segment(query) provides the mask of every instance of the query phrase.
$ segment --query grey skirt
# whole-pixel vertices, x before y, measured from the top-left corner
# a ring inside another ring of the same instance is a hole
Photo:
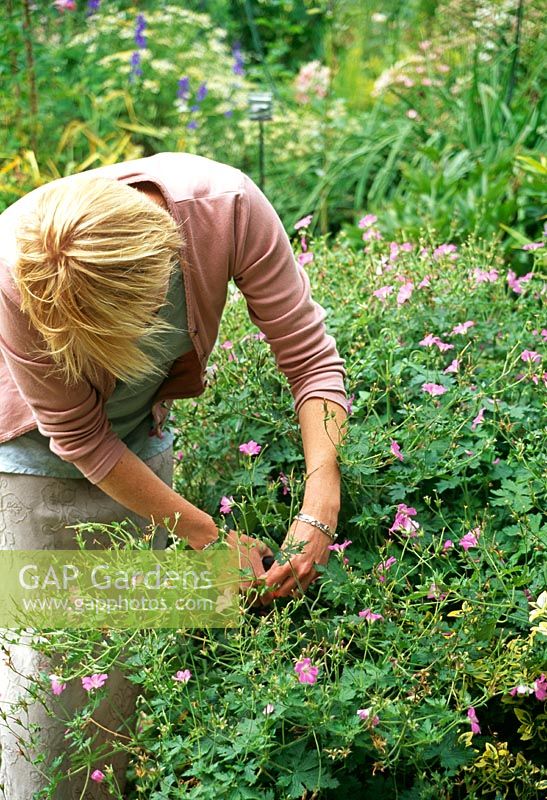
[[[19,701],[25,699],[27,687],[35,682],[40,672],[55,673],[55,665],[31,647],[32,638],[26,634],[13,643],[13,633],[0,629],[0,715],[0,744],[0,799],[5,800],[32,800],[35,793],[49,786],[43,766],[67,750],[64,735],[66,723],[86,701],[86,694],[77,681],[72,681],[58,699],[52,695],[47,707],[30,699],[22,711]],[[149,522],[126,509],[85,479],[62,479],[28,475],[0,473],[0,549],[78,549],[74,530],[65,526],[90,521],[107,524],[129,519],[145,534]],[[107,695],[93,716],[94,749],[111,745],[112,756],[106,761],[112,767],[121,792],[124,788],[127,757],[116,745],[131,732],[138,689],[125,678],[121,670],[112,670],[109,675]],[[83,770],[64,780],[53,793],[55,800],[100,800],[112,797],[103,785],[90,780],[89,771]],[[168,449],[145,462],[168,486],[172,483],[173,461],[172,449]],[[88,549],[108,547],[109,538],[90,531],[83,534]],[[152,547],[165,548],[168,533],[163,529],[156,532]],[[101,759],[90,768],[104,770],[105,762]],[[29,736],[29,730],[40,731],[38,742]]]

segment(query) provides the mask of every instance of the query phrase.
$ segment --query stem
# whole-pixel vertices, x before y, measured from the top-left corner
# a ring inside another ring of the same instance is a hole
[[[517,22],[515,34],[515,39],[513,47],[513,56],[511,66],[506,99],[506,104],[509,109],[516,84],[516,76],[520,51],[520,45],[521,33],[524,9],[524,0],[519,0],[517,8]]]
[[[24,11],[23,24],[27,73],[30,107],[32,121],[30,134],[32,148],[36,153],[37,147],[37,131],[38,109],[38,102],[35,72],[35,64],[32,40],[32,24],[29,0],[23,0],[23,7]]]
[[[21,93],[18,78],[17,53],[17,43],[15,35],[15,30],[13,10],[13,0],[7,0],[7,6],[6,6],[8,21],[8,29],[12,38],[13,47],[9,51],[10,70],[13,82],[12,85],[16,100],[15,107],[15,117],[16,123],[19,123],[21,118],[20,95]]]

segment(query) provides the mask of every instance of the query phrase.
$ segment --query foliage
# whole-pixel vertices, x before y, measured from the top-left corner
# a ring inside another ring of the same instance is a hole
[[[366,219],[350,235],[308,242],[310,280],[346,362],[351,412],[340,456],[343,481],[343,505],[339,525],[341,547],[302,600],[280,600],[263,616],[247,610],[236,630],[147,631],[128,637],[115,632],[59,633],[50,637],[50,646],[60,654],[62,681],[109,671],[123,649],[123,668],[142,691],[136,731],[117,745],[131,753],[131,796],[167,800],[181,796],[286,800],[290,798],[355,796],[372,791],[380,798],[542,798],[547,784],[545,765],[547,718],[541,674],[547,672],[545,551],[547,547],[544,412],[547,383],[543,308],[547,284],[537,253],[529,252],[530,273],[519,281],[505,269],[496,247],[469,240],[460,248],[446,244],[436,247],[425,233],[417,243],[384,244],[374,220]],[[173,422],[178,439],[176,486],[188,499],[218,517],[221,496],[234,497],[229,524],[265,539],[276,549],[302,496],[304,466],[290,392],[265,343],[249,322],[243,297],[232,287],[206,394],[198,401],[178,402]],[[70,723],[67,738],[77,763],[104,770],[113,796],[119,798],[108,770],[110,753],[94,753],[88,720],[100,694]],[[315,684],[301,684],[293,668],[304,656],[320,669]],[[251,439],[263,445],[258,456],[242,456],[237,445]],[[172,679],[183,668],[193,675],[183,686]],[[443,394],[430,395],[423,386],[443,386]],[[473,731],[469,711],[474,708],[480,731]],[[367,609],[382,616],[372,620],[358,613]],[[355,246],[365,232],[367,249]]]

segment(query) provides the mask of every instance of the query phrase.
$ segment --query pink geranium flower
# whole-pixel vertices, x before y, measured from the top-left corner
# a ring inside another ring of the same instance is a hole
[[[330,551],[343,552],[346,548],[352,544],[352,540],[345,540],[344,542],[340,543],[335,543],[327,546]]]
[[[251,456],[258,455],[263,447],[253,440],[249,440],[249,441],[240,445],[239,449],[243,454]]]
[[[177,682],[184,683],[186,684],[191,679],[192,675],[191,671],[188,668],[183,670],[178,670],[173,676],[173,680]]]
[[[512,696],[523,696],[532,694],[534,690],[530,687],[525,685],[520,684],[512,688],[508,693]]]
[[[312,684],[316,683],[319,669],[318,667],[312,665],[310,658],[303,658],[297,662],[294,668],[296,673],[297,673],[299,682],[302,683]]]
[[[444,370],[443,369],[443,374],[457,373],[459,368],[460,360],[458,359],[453,359],[449,366]]]
[[[370,717],[372,711],[371,707],[364,709],[358,709],[356,713],[362,721],[367,721]],[[380,721],[379,717],[376,715],[372,717],[371,722],[372,728],[378,725]]]
[[[72,11],[76,10],[77,5],[75,0],[54,0],[53,4],[55,8],[61,11]]]
[[[304,266],[314,260],[314,255],[310,252],[307,252],[299,254],[297,259],[300,265]]]
[[[485,270],[478,268],[473,269],[472,277],[474,278],[476,284],[494,282],[498,279],[499,275],[497,269]]]
[[[106,682],[108,678],[108,674],[92,674],[92,675],[81,678],[83,688],[88,692],[95,689],[101,688]]]
[[[388,285],[380,288],[374,291],[373,290],[373,295],[380,300],[384,301],[391,292],[393,291],[394,287],[393,285]]]
[[[233,496],[228,497],[223,495],[220,502],[220,513],[224,515],[231,513],[234,500]]]
[[[412,296],[414,286],[412,282],[408,281],[401,286],[397,295],[397,304],[401,305],[407,301]]]
[[[474,707],[469,707],[467,711],[467,715],[470,721],[471,725],[471,730],[473,734],[480,734],[481,732],[478,719]]]
[[[465,534],[459,541],[459,545],[467,552],[471,548],[478,546],[478,539],[480,535],[481,531],[480,527],[476,527]]]
[[[417,522],[410,518],[418,513],[414,507],[409,507],[403,503],[398,505],[396,515],[393,523],[389,530],[391,532],[401,531],[412,538],[416,536],[420,526]]]
[[[438,396],[444,394],[447,390],[447,388],[441,385],[433,383],[424,383],[421,387],[423,391],[428,393],[432,396]]]
[[[99,783],[103,782],[106,776],[105,775],[101,770],[97,769],[91,773],[90,778],[92,780],[97,783]]]
[[[531,242],[533,243],[528,243],[523,246],[521,250],[530,251],[534,251],[544,247],[544,242]]]
[[[525,362],[537,362],[541,361],[541,355],[535,351],[525,349],[521,354],[521,359]]]
[[[50,675],[51,689],[53,694],[57,696],[61,694],[66,688],[66,683],[62,682],[60,678],[54,675]]]
[[[380,562],[377,567],[378,579],[381,582],[385,582],[385,575],[384,573],[388,571],[396,562],[396,558],[390,556],[386,561]]]
[[[294,228],[295,230],[299,230],[299,229],[308,227],[311,222],[312,218],[312,214],[308,214],[310,215],[305,216],[295,223]]]
[[[475,325],[475,322],[471,320],[465,321],[467,322],[457,324],[451,331],[450,335],[465,334],[467,330]]]
[[[458,258],[457,251],[457,247],[452,244],[442,244],[433,251],[433,257],[436,261],[445,256],[449,256],[450,260],[454,260]]]
[[[227,350],[232,349],[234,345],[233,345],[232,341],[228,340],[226,340],[220,345],[221,347],[222,348]]]
[[[368,622],[372,623],[378,620],[382,620],[384,619],[382,615],[377,613],[372,612],[370,608],[365,609],[358,612],[358,616],[364,618]]]
[[[359,220],[358,225],[359,228],[368,228],[377,222],[377,216],[372,214],[368,214]]]
[[[543,701],[547,699],[547,677],[543,672],[540,677],[534,682],[533,687],[535,694],[537,700]]]
[[[393,455],[401,461],[403,461],[404,457],[401,451],[400,446],[397,442],[396,440],[391,440],[391,442],[390,449]]]
[[[424,288],[426,288],[430,286],[431,278],[428,274],[419,282],[418,287],[419,289]]]
[[[479,412],[472,422],[471,429],[475,430],[478,425],[483,423],[484,421],[484,413],[486,409],[485,407],[481,408]]]
[[[452,548],[453,547],[453,543],[451,539],[447,539],[443,544],[443,551],[446,551]]]
[[[514,292],[518,294],[522,294],[523,288],[523,284],[530,280],[533,276],[532,271],[523,276],[517,277],[515,272],[509,269],[507,275],[507,282],[509,286]]]

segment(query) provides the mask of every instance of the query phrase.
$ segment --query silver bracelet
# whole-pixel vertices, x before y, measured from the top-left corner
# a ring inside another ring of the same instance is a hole
[[[305,522],[317,528],[325,534],[334,542],[337,538],[337,533],[333,533],[328,525],[319,521],[313,517],[305,513],[299,512],[294,519],[300,521]]]
[[[220,537],[218,535],[216,538],[210,541],[204,545],[201,549],[202,550],[204,550],[215,544],[220,541]]]

